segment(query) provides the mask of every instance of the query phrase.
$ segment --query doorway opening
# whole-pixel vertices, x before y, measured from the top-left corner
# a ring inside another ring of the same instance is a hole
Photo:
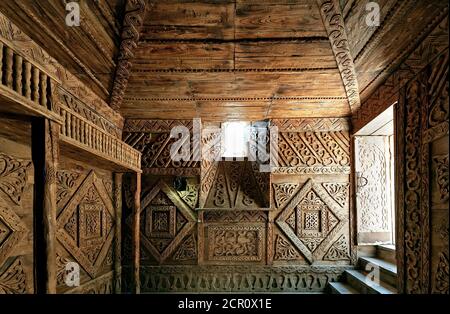
[[[384,111],[355,134],[354,138],[355,144],[355,162],[356,196],[357,226],[357,237],[358,245],[395,245],[395,181],[394,176],[395,172],[394,149],[394,104]]]

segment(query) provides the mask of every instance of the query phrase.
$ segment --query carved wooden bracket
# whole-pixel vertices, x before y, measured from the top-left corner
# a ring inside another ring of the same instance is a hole
[[[356,112],[360,106],[360,99],[359,90],[355,68],[348,41],[343,18],[339,5],[336,0],[317,0],[317,1],[324,25],[328,35],[332,48],[341,76],[346,92],[350,107],[352,113]]]
[[[122,102],[124,93],[126,89],[131,72],[131,61],[134,57],[134,50],[138,44],[141,29],[145,15],[146,0],[128,0],[126,6],[126,13],[124,18],[119,55],[118,60],[110,102],[110,107],[117,111],[119,110]]]

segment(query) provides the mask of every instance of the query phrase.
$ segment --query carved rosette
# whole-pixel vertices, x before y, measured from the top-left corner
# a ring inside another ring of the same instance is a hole
[[[184,201],[177,191],[176,191],[161,179],[143,198],[141,202],[141,225],[140,236],[143,247],[143,255],[149,253],[160,263],[164,262],[168,257],[174,254],[174,260],[187,260],[189,256],[193,256],[192,247],[192,239],[186,237],[190,234],[194,227],[197,219],[188,202]],[[127,219],[127,223],[131,228],[132,222],[132,214]]]
[[[323,186],[309,179],[295,195],[281,208],[281,212],[275,220],[276,223],[289,239],[307,260],[311,263],[317,260],[321,260],[329,249],[333,240],[339,235],[348,221],[348,215],[337,201],[330,196]]]
[[[113,205],[109,194],[100,178],[92,170],[62,210],[57,219],[57,237],[59,241],[65,248],[92,278],[95,278],[98,272],[101,268],[113,241],[115,217]]]

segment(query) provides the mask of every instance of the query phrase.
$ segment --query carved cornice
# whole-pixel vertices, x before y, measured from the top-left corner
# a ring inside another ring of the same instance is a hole
[[[242,68],[238,69],[216,68],[184,68],[179,69],[175,68],[157,69],[137,69],[132,72],[135,73],[200,73],[204,72],[211,73],[231,73],[254,72],[270,73],[285,72],[321,72],[319,73],[330,72],[334,73],[338,69],[335,67],[326,67],[322,68]]]
[[[360,106],[359,90],[354,63],[351,55],[343,18],[337,1],[333,0],[317,0],[322,19],[330,41],[347,95],[351,111],[356,112]]]
[[[270,37],[248,38],[219,39],[211,38],[204,39],[204,38],[177,39],[142,39],[139,43],[148,44],[157,44],[180,43],[192,43],[211,44],[234,43],[238,44],[243,43],[243,44],[250,43],[267,43],[274,42],[272,43],[287,42],[294,43],[317,42],[322,42],[328,40],[328,37],[316,36],[311,37]]]
[[[291,132],[303,132],[338,131],[349,131],[351,128],[351,123],[349,118],[305,118],[301,119],[270,119],[270,126],[277,126],[280,132],[284,131]]]
[[[121,38],[122,38],[116,70],[113,88],[111,96],[110,105],[114,110],[120,109],[124,93],[127,86],[129,77],[130,77],[132,64],[131,61],[134,57],[134,50],[137,46],[139,40],[140,32],[144,19],[146,2],[145,0],[128,0],[126,5],[127,11],[125,15],[124,20]]]
[[[123,132],[148,132],[152,133],[165,132],[171,132],[172,128],[176,126],[185,126],[192,130],[192,120],[168,120],[146,119],[142,120],[138,119],[127,119],[124,126]]]
[[[191,102],[192,101],[233,101],[237,102],[242,101],[262,101],[285,100],[316,100],[337,101],[341,101],[347,99],[346,97],[286,97],[275,96],[271,97],[231,97],[209,98],[188,97],[184,98],[157,98],[135,97],[125,97],[124,100],[137,101],[187,101]]]

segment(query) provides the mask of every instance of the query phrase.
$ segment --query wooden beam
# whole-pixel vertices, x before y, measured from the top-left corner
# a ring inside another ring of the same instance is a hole
[[[122,41],[120,45],[119,57],[114,80],[113,89],[111,94],[110,105],[114,110],[119,110],[122,102],[123,96],[125,92],[131,72],[131,62],[134,57],[134,50],[137,46],[140,35],[140,30],[143,24],[145,13],[146,0],[127,0],[126,13],[124,19],[122,33],[121,37]]]
[[[115,218],[115,222],[114,253],[114,274],[115,278],[114,281],[115,293],[120,295],[121,291],[121,238],[121,234],[122,200],[122,181],[123,173],[114,173],[114,200]]]
[[[349,42],[348,41],[343,18],[338,2],[335,0],[317,0],[323,23],[327,32],[336,60],[346,92],[350,107],[352,113],[356,112],[360,106],[359,88],[353,59],[350,50]]]
[[[134,197],[133,220],[132,240],[133,246],[132,250],[133,258],[133,291],[136,295],[140,293],[140,219],[141,205],[140,201],[141,187],[141,173],[136,173],[134,185]]]
[[[59,130],[60,126],[56,123],[47,119],[37,119],[33,121],[32,132],[33,136],[32,143],[32,151],[35,168],[35,221],[36,231],[35,235],[36,249],[36,266],[37,288],[37,293],[56,294],[57,277],[56,254],[56,223],[57,203],[56,190],[57,192],[56,178],[59,156],[59,148],[58,144]]]

